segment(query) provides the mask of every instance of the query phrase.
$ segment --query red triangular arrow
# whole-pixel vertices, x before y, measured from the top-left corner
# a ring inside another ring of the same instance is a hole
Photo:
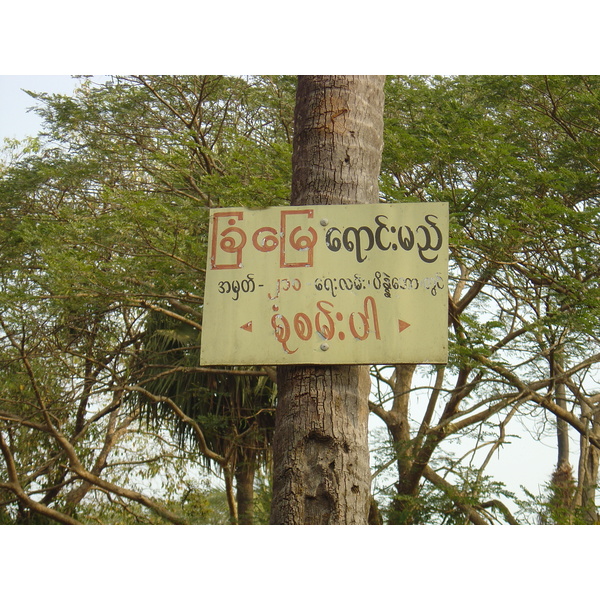
[[[252,321],[250,321],[239,327],[242,329],[249,332],[252,332]]]
[[[410,326],[410,324],[401,320],[398,320],[399,327],[399,331],[400,333]]]

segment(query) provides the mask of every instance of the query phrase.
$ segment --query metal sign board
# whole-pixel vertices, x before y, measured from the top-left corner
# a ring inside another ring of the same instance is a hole
[[[278,207],[256,210],[237,208],[211,210],[202,331],[201,365],[356,364],[441,363],[447,362],[447,336],[448,206],[444,203],[405,203],[395,204]]]

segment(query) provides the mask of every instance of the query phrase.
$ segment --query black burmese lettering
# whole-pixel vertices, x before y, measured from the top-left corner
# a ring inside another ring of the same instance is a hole
[[[417,231],[423,232],[425,239],[425,244],[417,244],[420,258],[425,262],[432,263],[437,260],[438,256],[437,253],[433,258],[426,257],[424,253],[430,250],[436,252],[441,248],[442,242],[442,234],[435,222],[430,219],[438,219],[433,215],[426,215],[425,220],[433,231],[436,233],[437,237],[436,243],[432,245],[431,240],[431,234],[425,225],[418,226]]]
[[[366,226],[362,226],[357,229],[353,227],[346,228],[343,234],[343,244],[345,249],[349,251],[355,250],[356,259],[361,264],[366,258],[362,252],[363,250],[361,234],[366,233],[368,245],[364,249],[365,253],[373,248],[374,242],[374,235],[370,228]]]
[[[358,263],[362,263],[366,260],[368,252],[376,248],[382,251],[411,251],[416,248],[419,258],[426,263],[432,263],[437,261],[443,241],[443,235],[437,224],[438,216],[429,214],[424,217],[425,224],[420,225],[414,229],[405,225],[388,226],[388,217],[384,215],[378,215],[374,217],[375,226],[346,227],[342,232],[339,228],[331,227],[326,231],[325,244],[330,251],[337,252],[343,249],[354,254]]]

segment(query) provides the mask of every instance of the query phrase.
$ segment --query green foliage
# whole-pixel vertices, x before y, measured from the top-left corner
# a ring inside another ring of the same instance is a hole
[[[569,465],[563,465],[554,471],[550,479],[543,487],[543,491],[535,496],[528,490],[523,488],[525,499],[516,501],[522,518],[532,524],[549,525],[582,525],[599,524],[590,522],[589,512],[592,507],[577,505],[575,501],[577,484],[573,476],[572,470]]]
[[[469,467],[451,466],[452,476],[449,480],[453,485],[444,490],[426,480],[421,487],[418,496],[393,494],[383,512],[386,521],[395,524],[413,524],[462,525],[469,524],[469,515],[464,507],[471,507],[484,516],[488,523],[506,523],[508,510],[501,500],[515,500],[515,495],[506,489],[504,484]]]
[[[594,109],[600,98],[600,80],[596,77],[389,77],[386,92],[386,134],[382,170],[382,193],[387,201],[448,201],[451,207],[450,272],[455,285],[485,282],[486,286],[460,317],[459,334],[452,343],[451,360],[463,365],[473,353],[487,356],[486,349],[508,336],[515,325],[533,329],[569,330],[569,342],[578,345],[584,336],[590,342],[596,334],[599,312],[598,195],[600,191],[597,156],[600,133],[600,119]],[[481,322],[484,313],[489,323]]]

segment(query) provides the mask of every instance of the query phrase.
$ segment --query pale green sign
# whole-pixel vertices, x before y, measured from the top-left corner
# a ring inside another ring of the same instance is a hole
[[[202,365],[353,364],[443,363],[447,361],[448,311],[448,206],[443,203],[407,203],[395,204],[279,207],[257,210],[237,208],[211,210],[201,356]]]

